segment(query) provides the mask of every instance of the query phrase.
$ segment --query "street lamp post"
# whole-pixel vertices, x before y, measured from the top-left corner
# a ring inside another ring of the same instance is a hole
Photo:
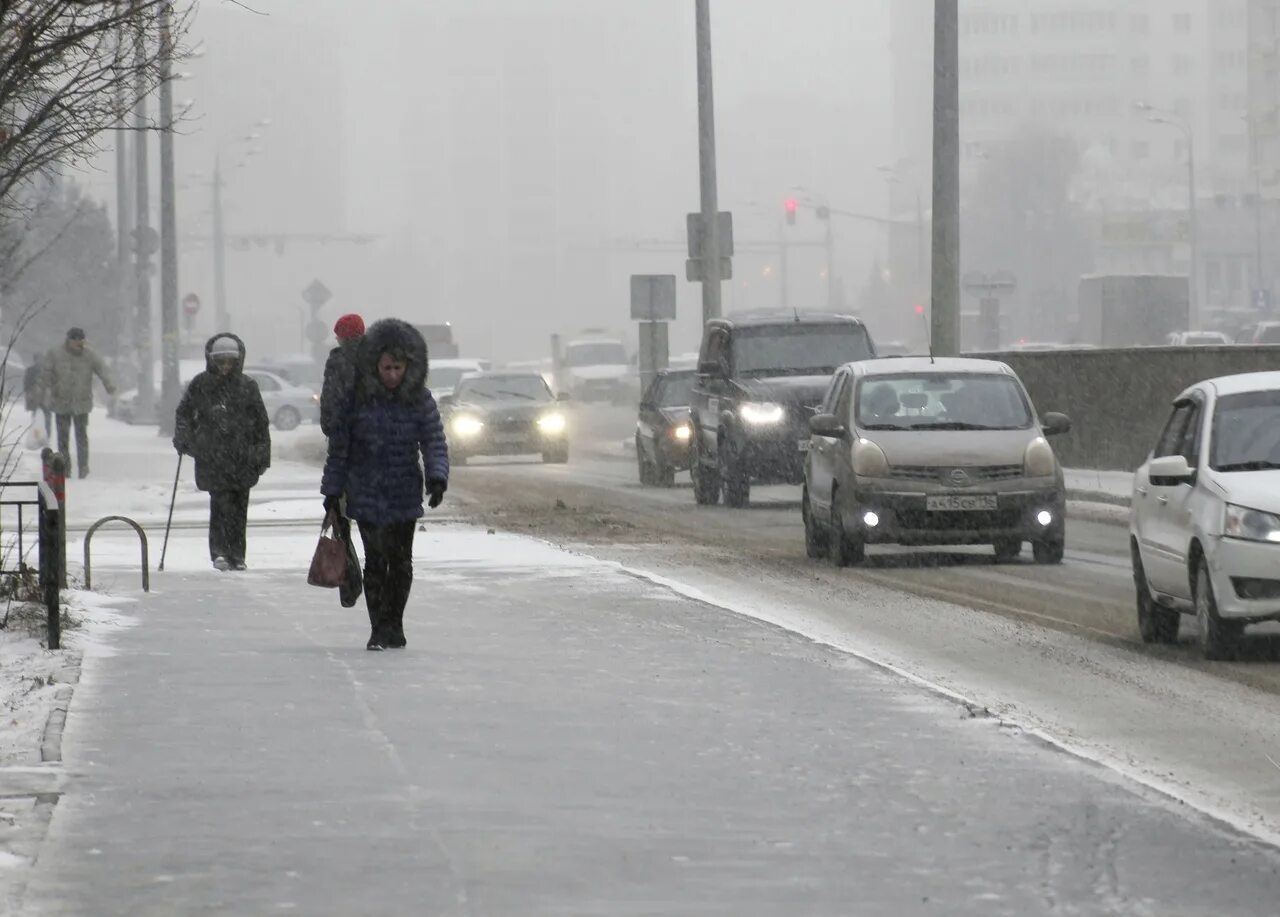
[[[959,26],[958,0],[935,0],[933,144],[933,196],[930,334],[930,353],[941,356],[958,356],[961,346],[960,295],[960,205]]]
[[[719,235],[712,53],[709,0],[696,0],[696,29],[701,213],[704,233],[703,246],[702,304],[704,322],[722,315],[721,290],[721,242]]]
[[[1198,216],[1194,132],[1189,122],[1184,121],[1174,113],[1161,110],[1143,102],[1138,102],[1135,106],[1139,111],[1147,113],[1149,122],[1173,127],[1182,132],[1187,144],[1188,192],[1188,227],[1190,251],[1189,282],[1189,320],[1190,330],[1199,330],[1201,320],[1199,304],[1200,300],[1198,281],[1199,271]]]
[[[134,142],[135,164],[135,268],[137,303],[135,327],[135,351],[138,362],[138,383],[137,412],[143,417],[150,417],[154,409],[154,373],[151,334],[151,270],[150,257],[155,246],[155,234],[150,225],[150,211],[147,136],[149,124],[145,82],[147,50],[144,36],[140,29],[135,36],[135,52],[137,69],[136,100],[134,123],[136,133]]]
[[[162,371],[159,428],[162,434],[172,434],[180,394],[178,292],[178,266],[174,161],[174,122],[172,58],[171,7],[166,3],[159,10],[161,51],[159,65],[160,138],[161,250],[161,341]]]

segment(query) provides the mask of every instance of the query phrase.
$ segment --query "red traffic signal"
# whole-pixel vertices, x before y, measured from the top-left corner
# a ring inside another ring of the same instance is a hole
[[[798,203],[796,199],[792,198],[785,199],[784,205],[787,223],[789,225],[795,225],[798,207]]]
[[[915,314],[920,315],[924,315],[926,310],[925,311],[925,306],[921,304],[917,304],[915,307]]]

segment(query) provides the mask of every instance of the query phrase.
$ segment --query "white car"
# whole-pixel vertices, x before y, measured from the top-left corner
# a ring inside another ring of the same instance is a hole
[[[459,381],[464,374],[482,372],[489,368],[489,361],[459,358],[429,359],[427,385],[437,401],[453,394]]]
[[[1223,332],[1201,331],[1184,331],[1182,332],[1173,332],[1167,335],[1165,343],[1169,346],[1187,347],[1194,346],[1227,346],[1233,342]]]
[[[257,382],[270,422],[278,429],[284,431],[293,430],[303,422],[319,422],[319,395],[308,387],[294,384],[274,373],[249,367],[244,370],[245,375]]]
[[[1246,624],[1280,619],[1280,371],[1220,377],[1202,382],[1179,394],[1150,458],[1135,474],[1130,531],[1139,628],[1145,643],[1173,643],[1177,638],[1182,613],[1197,615],[1201,642],[1206,659],[1232,658]]]

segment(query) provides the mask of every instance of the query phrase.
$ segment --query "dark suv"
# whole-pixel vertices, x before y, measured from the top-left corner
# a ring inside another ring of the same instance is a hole
[[[835,369],[845,363],[875,357],[875,347],[863,322],[850,316],[800,313],[792,315],[758,316],[740,319],[713,319],[705,325],[691,405],[692,442],[691,473],[698,504],[716,504],[722,491],[727,506],[740,507],[748,504],[751,484],[803,483],[805,454],[810,438],[808,423],[824,396]]]

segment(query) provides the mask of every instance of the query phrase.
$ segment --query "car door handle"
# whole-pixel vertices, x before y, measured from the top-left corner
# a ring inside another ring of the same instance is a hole
[[[1148,494],[1148,488],[1137,488],[1137,492],[1140,496],[1145,498]]]
[[[1161,496],[1157,498],[1158,502],[1162,505],[1167,505],[1169,501],[1169,498],[1165,496]]]

